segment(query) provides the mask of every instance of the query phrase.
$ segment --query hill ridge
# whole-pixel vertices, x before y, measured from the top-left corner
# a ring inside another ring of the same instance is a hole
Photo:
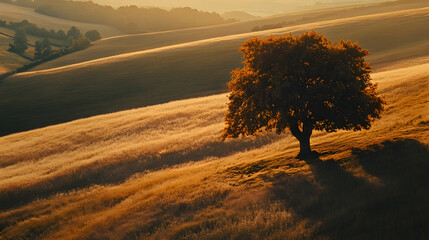
[[[429,6],[424,8],[420,8],[403,10],[384,13],[373,14],[355,17],[337,19],[298,25],[275,29],[266,30],[255,33],[254,32],[229,35],[229,36],[218,37],[177,44],[151,49],[115,55],[82,62],[59,67],[34,71],[29,71],[15,75],[18,76],[22,76],[38,74],[51,73],[70,68],[89,66],[93,64],[107,62],[114,62],[131,57],[145,54],[158,52],[186,47],[190,47],[200,45],[211,43],[248,38],[254,36],[259,36],[269,34],[279,34],[296,31],[298,29],[309,29],[317,27],[327,27],[338,24],[349,22],[355,22],[361,20],[367,20],[375,18],[384,18],[411,13],[418,13],[429,12]]]

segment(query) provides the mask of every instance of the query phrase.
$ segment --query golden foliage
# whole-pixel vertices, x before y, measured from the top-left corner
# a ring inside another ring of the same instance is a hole
[[[243,68],[234,70],[231,74],[233,79],[228,83],[230,91],[228,109],[225,119],[226,125],[222,137],[237,137],[241,135],[258,135],[262,132],[274,130],[279,134],[287,129],[300,141],[301,147],[300,156],[311,154],[309,139],[313,130],[325,130],[330,133],[340,129],[347,130],[354,130],[369,129],[374,120],[380,118],[384,103],[381,97],[377,96],[376,85],[372,84],[370,76],[371,69],[369,63],[363,58],[370,53],[351,41],[330,42],[324,36],[313,31],[295,37],[291,35],[263,38],[252,38],[246,41],[240,49],[243,54]]]

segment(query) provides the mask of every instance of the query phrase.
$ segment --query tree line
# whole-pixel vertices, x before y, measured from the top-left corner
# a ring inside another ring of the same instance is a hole
[[[4,2],[33,8],[36,12],[50,16],[77,21],[108,25],[129,33],[134,33],[165,30],[194,27],[211,25],[224,23],[230,21],[223,18],[218,14],[213,12],[212,13],[201,11],[187,7],[183,8],[175,8],[171,10],[166,10],[159,8],[146,8],[134,6],[124,6],[116,9],[110,6],[104,6],[88,1],[84,2],[80,1],[52,0],[0,0],[0,2]]]
[[[79,29],[73,26],[68,31],[66,36],[70,44],[58,50],[53,50],[51,41],[47,38],[45,38],[41,41],[37,40],[35,43],[35,54],[34,59],[40,59],[46,57],[55,53],[56,56],[61,56],[75,51],[82,50],[90,46],[92,41],[100,39],[100,34],[95,30],[89,31],[85,34],[86,38],[84,38]],[[14,44],[10,44],[10,51],[22,54],[28,49],[27,34],[24,28],[20,27],[15,30]]]
[[[74,41],[73,42],[70,46],[64,47],[57,50],[52,50],[47,54],[43,54],[41,57],[36,60],[29,63],[19,68],[18,68],[12,73],[9,73],[0,77],[0,79],[4,78],[11,75],[15,73],[23,72],[28,70],[43,63],[48,61],[53,60],[62,56],[85,49],[91,46],[91,41],[86,38],[82,38]],[[42,47],[43,51],[47,51],[45,50],[47,49]],[[43,45],[43,42],[39,44]]]
[[[79,38],[83,36],[75,36],[81,32],[75,34],[77,27],[72,27],[67,33],[61,29],[57,31],[52,29],[48,30],[42,27],[38,27],[36,24],[32,23],[27,20],[23,20],[19,22],[7,22],[0,19],[0,27],[3,27],[15,30],[19,28],[25,29],[26,34],[28,34],[39,37],[56,39],[72,43],[72,40]],[[85,35],[89,40],[93,41],[97,40],[101,38],[101,36],[99,32],[95,30],[90,30]]]
[[[34,60],[28,64],[25,65],[11,72],[1,75],[0,78],[1,79],[5,78],[15,73],[22,72],[34,67],[43,63],[71,53],[85,49],[91,46],[91,41],[97,40],[101,38],[99,32],[95,30],[91,30],[85,33],[85,37],[77,27],[73,26],[68,30],[66,35],[66,39],[68,39],[68,44],[58,49],[53,49],[51,41],[47,38],[45,38],[41,41],[36,41],[34,47],[35,47]],[[13,43],[8,45],[10,45],[9,51],[14,52],[21,55],[24,54],[27,49],[29,44],[28,41],[26,29],[22,27],[15,28],[15,34]]]
[[[58,58],[65,55],[85,49],[91,46],[90,40],[86,38],[76,39],[70,46],[63,47],[56,50],[52,50],[49,46],[49,42],[48,45],[45,41],[38,43],[36,41],[36,48],[39,44],[41,45],[38,52],[36,51],[35,55],[37,54],[39,58],[10,72],[0,75],[0,80],[8,77],[14,74],[26,71],[45,62]]]
[[[24,28],[27,34],[40,37],[51,38],[57,39],[65,41],[67,40],[66,33],[62,30],[61,30],[56,31],[52,29],[50,30],[46,30],[48,29],[42,27],[38,27],[36,24],[32,23],[27,20],[24,20],[20,22],[8,22],[0,20],[0,27],[4,27],[6,28],[13,29]]]
[[[57,39],[64,41],[68,43],[68,47],[72,46],[77,43],[74,42],[84,37],[80,30],[77,27],[73,26],[66,33],[62,30],[59,30],[56,32],[53,30],[48,31],[44,28],[40,28],[35,24],[32,23],[27,20],[24,20],[20,22],[12,22],[8,23],[4,21],[0,20],[0,26],[8,28],[15,29],[14,43],[10,45],[9,51],[15,52],[19,54],[23,54],[28,48],[27,34],[43,37],[43,41],[35,41],[35,54],[34,59],[39,59],[48,56],[54,52],[51,47],[52,43],[48,38],[52,38]],[[100,33],[96,30],[91,30],[84,33],[87,41],[95,41],[101,39]],[[80,40],[81,44],[85,40]]]

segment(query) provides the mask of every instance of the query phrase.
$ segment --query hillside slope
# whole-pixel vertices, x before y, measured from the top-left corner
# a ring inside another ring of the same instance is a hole
[[[428,197],[429,178],[426,172],[429,166],[429,63],[416,66],[376,73],[372,75],[388,105],[382,117],[370,130],[359,132],[314,133],[312,139],[313,148],[323,154],[320,159],[301,161],[295,158],[299,147],[297,141],[289,134],[264,136],[256,139],[250,138],[221,142],[220,138],[226,106],[225,94],[180,101],[89,118],[0,138],[0,205],[3,210],[0,214],[0,236],[6,239],[221,239],[229,238],[251,239],[373,239],[382,236],[389,239],[424,239],[428,233],[429,212]]]
[[[18,74],[5,80],[0,83],[0,95],[4,96],[0,101],[0,110],[4,114],[0,121],[0,135],[40,127],[104,113],[112,112],[192,97],[208,95],[225,91],[230,71],[241,65],[240,54],[236,49],[248,38],[254,36],[253,32],[192,42],[114,56],[57,68]],[[410,58],[429,56],[429,34],[427,22],[429,21],[429,8],[421,8],[357,17],[325,21],[260,32],[260,35],[291,33],[296,34],[304,31],[317,30],[333,40],[345,39],[358,40],[363,47],[370,50],[372,54],[368,59],[376,70],[388,64]]]
[[[115,36],[123,34],[120,30],[108,26],[97,24],[93,24],[68,20],[52,17],[37,13],[33,9],[0,2],[0,20],[19,22],[23,20],[27,20],[39,26],[44,28],[58,30],[63,29],[61,30],[67,31],[70,27],[75,26],[79,28],[83,32],[95,29],[101,33],[102,37],[108,37]]]
[[[120,54],[162,47],[194,41],[251,32],[254,27],[283,23],[284,27],[318,22],[323,21],[383,13],[401,10],[425,7],[429,7],[429,1],[402,3],[392,3],[370,4],[359,6],[355,6],[335,8],[302,12],[288,14],[263,18],[251,21],[205,27],[161,32],[149,33],[117,36],[110,38],[104,39],[95,43],[93,47],[43,64],[34,69],[36,70],[52,68],[63,66],[96,59]],[[258,35],[258,33],[254,33],[253,35]]]

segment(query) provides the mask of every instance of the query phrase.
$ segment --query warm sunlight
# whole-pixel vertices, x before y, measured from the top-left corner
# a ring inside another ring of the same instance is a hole
[[[429,157],[429,0],[374,1],[370,0],[318,1],[239,0],[235,1],[171,0],[95,0],[91,2],[58,0],[0,0],[0,240],[33,239],[220,239],[425,239],[429,236],[428,177]]]

